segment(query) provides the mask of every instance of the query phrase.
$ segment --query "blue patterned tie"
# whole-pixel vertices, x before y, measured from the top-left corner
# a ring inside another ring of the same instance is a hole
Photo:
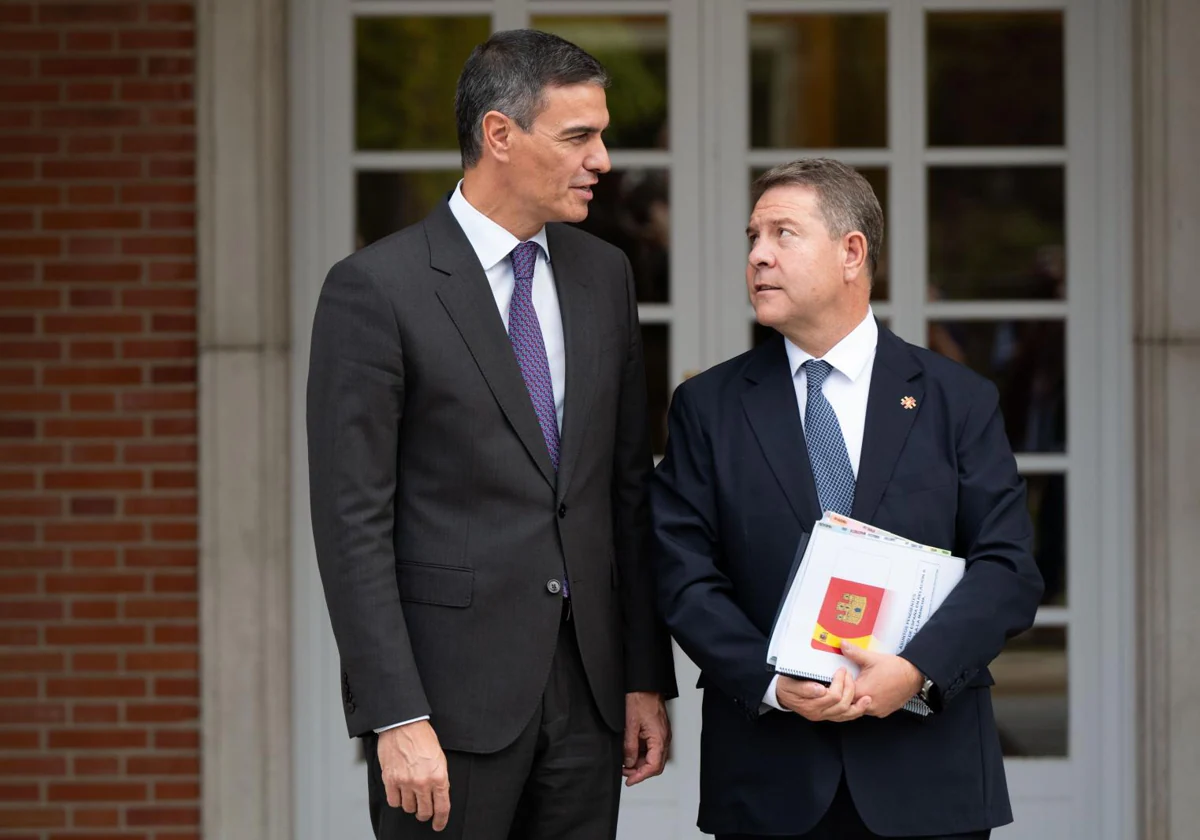
[[[833,368],[828,362],[812,359],[803,363],[807,382],[807,399],[805,415],[805,436],[819,501],[822,511],[831,511],[850,516],[853,505],[855,490],[855,477],[837,416],[822,391],[822,385]]]
[[[539,245],[534,242],[521,242],[510,254],[515,278],[514,290],[510,301],[508,329],[511,342],[525,383],[533,404],[552,464],[557,472],[559,463],[560,445],[556,406],[550,369],[542,331],[532,300],[532,282]]]

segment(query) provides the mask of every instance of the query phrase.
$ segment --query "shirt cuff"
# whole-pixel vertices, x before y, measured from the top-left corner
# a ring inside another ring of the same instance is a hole
[[[772,679],[763,697],[763,701],[760,705],[760,713],[765,713],[773,709],[786,712],[791,711],[780,704],[776,693],[776,689],[779,678],[777,673]]]
[[[378,734],[391,729],[417,722],[425,720],[429,720],[429,714],[415,718],[406,721],[375,729],[374,732]]]

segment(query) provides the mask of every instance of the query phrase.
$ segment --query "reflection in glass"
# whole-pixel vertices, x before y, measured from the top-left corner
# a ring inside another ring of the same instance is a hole
[[[883,148],[887,146],[887,22],[885,14],[806,14],[802,15],[752,15],[749,21],[751,148]]]
[[[871,298],[875,301],[885,301],[889,299],[890,291],[888,253],[888,234],[889,182],[887,167],[857,167],[859,172],[871,186],[880,204],[884,217],[884,242],[880,254],[873,284]],[[757,178],[767,171],[764,167],[751,168],[750,182],[751,186]]]
[[[650,324],[642,323],[641,328],[643,341],[648,395],[648,414],[652,447],[654,455],[662,455],[665,451],[667,432],[667,412],[672,391],[670,373],[670,327],[665,324]]]
[[[927,17],[927,50],[928,141],[930,146],[965,146],[1062,145],[1064,141],[1064,49],[1062,12],[930,13]]]
[[[628,169],[614,171],[602,176],[593,190],[594,196],[590,204],[587,219],[577,226],[624,250],[633,269],[638,301],[644,303],[664,303],[670,300],[670,220],[668,171],[664,169]]]
[[[461,177],[461,171],[447,171],[396,172],[380,171],[364,171],[356,174],[356,249],[421,220],[431,211],[437,202],[448,197]]]
[[[1066,509],[1066,476],[1060,473],[1050,474],[1026,475],[1028,506],[1034,528],[1034,554],[1046,588],[1041,602],[1046,605],[1063,606],[1067,604],[1067,532]]]
[[[490,17],[359,17],[355,23],[355,97],[356,147],[361,150],[452,150],[458,148],[454,109],[455,90],[461,69],[474,47],[490,36]]]
[[[551,17],[535,16],[530,26],[558,35],[588,51],[602,63],[612,80],[607,95],[610,124],[603,137],[609,148],[668,148],[668,25],[665,16],[587,16]]]
[[[1001,168],[930,168],[928,175],[930,300],[995,299],[1066,299],[1064,175],[1062,166]]]
[[[966,365],[993,381],[1000,391],[1000,405],[1011,446],[1016,452],[1063,452],[1066,444],[1065,325],[1062,320],[1005,320],[1001,321],[936,321],[929,324],[927,339],[929,348]]]
[[[1067,756],[1068,752],[1068,678],[1067,633],[1064,627],[1036,627],[1009,641],[1001,654],[989,667],[996,681],[992,696],[1004,756],[1011,757]]]

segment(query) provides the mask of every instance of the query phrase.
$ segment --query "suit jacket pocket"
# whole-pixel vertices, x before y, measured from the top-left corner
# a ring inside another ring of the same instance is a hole
[[[401,601],[464,608],[471,604],[473,592],[473,570],[466,568],[416,563],[401,563],[396,566],[397,579]]]

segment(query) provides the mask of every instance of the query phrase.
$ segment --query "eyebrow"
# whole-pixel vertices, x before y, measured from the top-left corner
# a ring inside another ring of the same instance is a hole
[[[798,227],[799,223],[794,219],[786,217],[779,217],[769,218],[763,221],[769,227],[781,227],[783,226]],[[758,228],[752,224],[747,226],[746,231],[746,235],[748,236],[755,232]]]
[[[576,136],[582,134],[599,134],[604,130],[595,126],[581,125],[569,126],[563,129],[560,133],[560,137]]]

